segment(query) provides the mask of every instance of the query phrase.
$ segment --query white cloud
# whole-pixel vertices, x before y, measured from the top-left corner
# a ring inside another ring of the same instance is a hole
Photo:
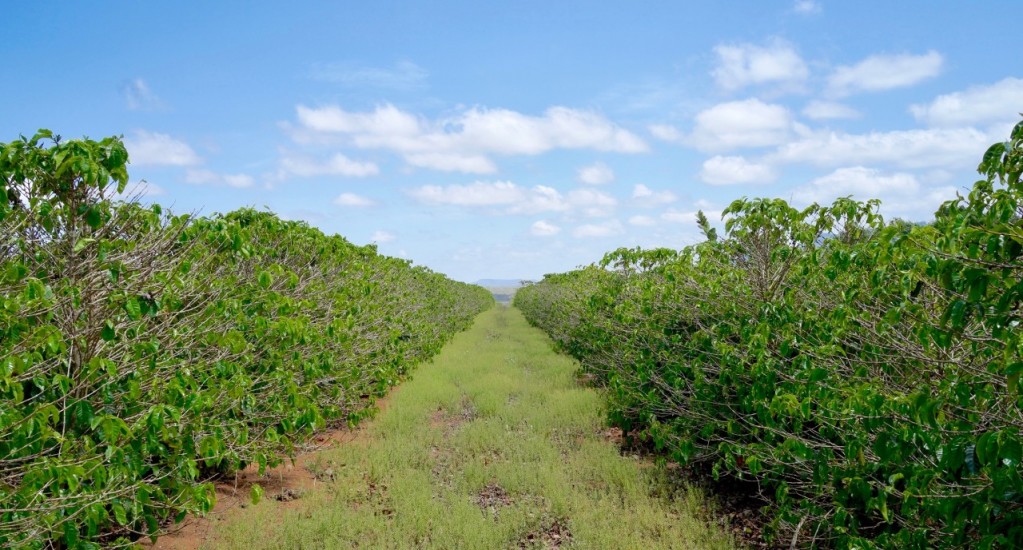
[[[939,74],[943,67],[944,60],[941,54],[933,50],[921,55],[905,54],[888,55],[882,54],[871,56],[854,65],[848,66],[839,66],[828,78],[829,91],[836,95],[846,95],[861,91],[872,92],[910,86]]]
[[[668,190],[660,191],[654,191],[643,184],[635,184],[632,194],[633,202],[641,206],[651,207],[660,205],[669,204],[678,200],[678,197],[672,192]]]
[[[861,116],[859,112],[848,106],[840,103],[815,100],[810,102],[802,111],[803,115],[811,119],[817,120],[838,119],[846,119],[857,118]]]
[[[909,168],[934,168],[938,167],[967,168],[973,166],[989,145],[992,138],[984,133],[972,128],[957,129],[924,129],[852,134],[833,132],[815,132],[779,147],[777,151],[767,156],[769,162],[803,163],[821,166],[839,166],[855,164],[876,164],[880,163]]]
[[[126,201],[140,200],[167,195],[166,190],[160,186],[141,179],[140,181],[128,184],[123,192],[119,193],[115,192],[109,197],[113,200]]]
[[[514,183],[506,181],[496,182],[476,182],[466,185],[450,185],[446,186],[428,185],[413,189],[409,194],[419,202],[437,205],[470,206],[490,206],[511,205],[523,202],[527,197],[527,191]]]
[[[676,142],[683,139],[683,134],[678,129],[673,126],[665,124],[655,124],[648,127],[649,132],[656,138],[665,141],[672,142]]]
[[[552,236],[557,234],[561,231],[560,227],[548,222],[544,220],[539,220],[532,224],[530,230],[530,234],[534,236]]]
[[[559,149],[587,149],[628,153],[648,151],[646,143],[636,135],[612,123],[598,113],[562,107],[551,107],[540,116],[532,116],[505,109],[470,108],[448,118],[431,121],[403,111],[386,103],[369,112],[348,112],[337,106],[314,108],[299,105],[296,110],[301,129],[292,133],[296,140],[309,140],[308,131],[320,135],[344,137],[352,146],[365,149],[382,149],[396,152],[412,165],[443,170],[473,173],[488,173],[496,170],[488,155],[536,155]]]
[[[344,192],[334,199],[333,203],[340,206],[355,207],[363,208],[373,206],[377,203],[367,197],[348,192]]]
[[[328,133],[354,134],[362,139],[364,143],[374,143],[383,138],[399,141],[402,137],[413,138],[421,133],[420,121],[413,115],[403,112],[393,105],[385,104],[368,113],[354,113],[345,111],[337,106],[329,106],[318,108],[311,108],[301,105],[296,107],[298,119],[302,126],[314,131]]]
[[[719,104],[696,115],[696,125],[693,132],[687,139],[690,145],[702,151],[712,151],[777,145],[786,142],[796,128],[789,111],[784,106],[764,103],[756,98]]]
[[[143,111],[158,110],[163,108],[163,103],[142,78],[136,78],[122,84],[122,94],[124,98],[127,109],[132,110],[139,110]]]
[[[589,238],[606,237],[621,234],[624,229],[621,223],[617,219],[598,224],[586,224],[576,227],[573,231],[573,236],[577,238]]]
[[[771,166],[762,163],[750,162],[746,158],[738,156],[722,156],[718,155],[706,160],[703,164],[700,176],[703,181],[712,185],[722,185],[756,183],[771,183],[777,176]]]
[[[551,211],[566,211],[570,209],[571,205],[567,203],[561,193],[555,189],[547,186],[538,185],[528,190],[523,190],[523,198],[518,202],[509,206],[504,213],[513,214],[532,214]]]
[[[158,165],[173,166],[192,166],[200,164],[202,160],[189,145],[168,135],[144,130],[136,130],[132,137],[125,137],[124,143],[128,151],[131,164],[141,166],[154,166]]]
[[[802,14],[809,14],[820,13],[822,9],[819,3],[814,0],[796,0],[793,6],[793,11]]]
[[[668,210],[660,215],[662,220],[674,223],[696,223],[697,215],[697,211],[688,211]]]
[[[617,200],[609,194],[600,191],[589,189],[576,189],[568,193],[568,201],[572,204],[580,206],[613,206],[617,204]]]
[[[201,185],[224,185],[237,188],[242,188],[251,187],[255,182],[251,176],[244,174],[222,174],[206,169],[188,169],[185,173],[185,179],[186,183]]]
[[[370,87],[400,90],[413,90],[425,87],[429,73],[421,67],[409,61],[400,61],[393,68],[371,67],[361,66],[351,63],[340,63],[314,64],[310,73],[312,78],[323,81],[331,82],[351,87]]]
[[[392,233],[387,231],[381,230],[377,230],[372,234],[370,238],[370,242],[380,244],[395,241],[397,237]]]
[[[595,164],[583,167],[578,170],[577,175],[578,180],[582,183],[593,185],[602,185],[614,181],[615,175],[612,169],[602,162],[596,162]]]
[[[725,90],[733,91],[750,85],[772,83],[777,83],[793,86],[805,81],[809,74],[807,66],[791,45],[779,39],[770,40],[764,47],[751,44],[719,45],[714,50],[718,58],[718,66],[711,72],[718,86]]]
[[[279,177],[284,178],[293,176],[302,177],[331,176],[354,177],[365,177],[379,174],[379,168],[375,163],[355,161],[342,154],[337,153],[324,162],[319,162],[309,158],[288,156],[281,158],[280,163]]]
[[[497,171],[496,165],[487,157],[480,155],[463,155],[455,153],[423,153],[405,155],[405,161],[414,166],[449,172],[457,172],[475,174],[489,174]]]
[[[251,187],[255,182],[251,176],[244,174],[223,174],[223,182],[229,186],[238,188]]]
[[[636,184],[634,188],[632,196],[634,198],[643,198],[652,196],[653,192],[650,188],[643,184]]]
[[[1023,109],[1023,79],[1015,78],[1007,78],[987,86],[973,86],[963,91],[939,96],[928,104],[915,104],[910,107],[910,111],[916,119],[931,126],[965,126],[999,122],[1018,122],[1019,114]]]
[[[929,218],[940,203],[955,196],[955,188],[946,186],[931,188],[924,187],[915,175],[901,172],[885,173],[878,170],[861,166],[840,168],[829,174],[815,179],[808,184],[795,190],[793,201],[802,204],[831,204],[837,197],[852,196],[855,200],[881,199],[883,211],[889,214],[907,216],[913,219]]]
[[[628,153],[644,152],[648,147],[639,137],[614,125],[597,113],[561,107],[548,108],[542,117],[534,117],[503,109],[484,110],[473,109],[463,114],[456,122],[462,130],[457,134],[445,134],[457,136],[466,144],[474,144],[486,151],[511,155],[535,155],[555,149],[590,149]]]
[[[478,181],[467,185],[426,185],[408,191],[409,196],[424,204],[454,206],[470,208],[477,207],[493,207],[503,214],[523,214],[527,215],[545,212],[580,212],[587,216],[598,217],[609,215],[619,202],[609,194],[590,189],[577,189],[564,194],[551,187],[539,185],[527,188],[508,181],[485,182]]]
[[[650,216],[642,215],[636,215],[629,218],[628,223],[635,226],[651,226],[656,225],[656,220]]]
[[[919,191],[920,185],[915,176],[907,173],[884,174],[877,170],[860,166],[837,169],[830,174],[817,178],[797,193],[796,197],[807,202],[829,202],[837,197],[851,195],[865,199],[874,198],[889,192],[901,195],[912,194]]]
[[[593,217],[601,217],[610,215],[614,208],[618,203],[617,199],[606,193],[590,189],[576,189],[568,193],[565,201],[568,208],[581,210],[585,215]]]

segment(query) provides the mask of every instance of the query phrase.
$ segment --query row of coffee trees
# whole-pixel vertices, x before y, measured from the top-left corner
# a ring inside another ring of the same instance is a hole
[[[737,200],[725,212],[725,232],[720,235],[700,216],[706,242],[680,250],[618,250],[597,265],[547,278],[516,293],[515,305],[607,388],[611,421],[691,468],[714,476],[747,479],[769,499],[770,534],[775,544],[853,548],[1023,547],[1023,386],[1023,310],[1023,127],[1020,123],[1007,141],[990,147],[978,168],[983,177],[967,196],[945,203],[926,226],[885,221],[877,213],[878,203],[841,199],[830,205],[797,209],[778,199]]]
[[[126,150],[119,139],[65,141],[42,130],[37,135],[0,145],[0,547],[96,548],[126,544],[141,536],[153,536],[186,514],[208,511],[215,502],[210,478],[254,464],[268,468],[288,456],[316,429],[357,421],[374,400],[494,302],[486,289],[455,282],[428,270],[323,233],[300,222],[284,221],[270,213],[246,210],[208,217],[176,216],[152,206],[117,200],[128,181]]]

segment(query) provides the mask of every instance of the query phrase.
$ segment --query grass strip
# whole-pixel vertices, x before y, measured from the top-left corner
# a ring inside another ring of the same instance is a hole
[[[285,506],[269,501],[239,511],[220,527],[211,548],[608,548],[730,548],[735,545],[722,529],[709,523],[705,498],[693,488],[667,489],[663,469],[623,456],[605,434],[601,394],[576,382],[576,362],[552,352],[547,337],[527,324],[518,310],[499,305],[479,316],[473,328],[456,336],[430,364],[424,365],[392,395],[390,405],[364,429],[356,441],[322,453],[308,468],[326,484]]]

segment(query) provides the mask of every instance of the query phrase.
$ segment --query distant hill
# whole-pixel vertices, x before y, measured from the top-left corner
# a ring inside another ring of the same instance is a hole
[[[521,279],[480,279],[474,284],[488,288],[517,288],[521,287]]]

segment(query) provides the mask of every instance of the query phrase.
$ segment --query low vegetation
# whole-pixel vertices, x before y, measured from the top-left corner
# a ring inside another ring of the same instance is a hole
[[[606,438],[600,394],[576,381],[577,363],[550,350],[550,342],[539,331],[528,326],[518,311],[500,305],[480,316],[472,329],[460,334],[391,396],[387,408],[352,442],[318,455],[311,468],[323,484],[287,505],[268,502],[237,511],[221,524],[210,548],[437,548],[488,549],[503,548],[731,548],[727,534],[706,522],[706,504],[698,491],[672,488],[664,482],[665,471],[620,454],[618,447]]]
[[[454,282],[428,270],[324,234],[300,222],[284,221],[269,213],[246,210],[207,217],[175,216],[158,207],[117,200],[128,181],[126,150],[119,139],[64,141],[45,130],[35,136],[0,145],[0,546],[18,548],[119,546],[141,536],[153,536],[188,513],[208,511],[214,502],[209,478],[257,463],[261,469],[279,462],[314,430],[331,423],[356,422],[367,405],[494,303],[484,288]]]
[[[770,500],[771,534],[775,544],[856,548],[1023,547],[1023,397],[1019,380],[1023,372],[1023,223],[1023,124],[1019,124],[1006,142],[991,146],[978,168],[983,177],[968,195],[945,203],[927,225],[885,221],[877,213],[878,203],[841,199],[830,205],[797,209],[778,199],[737,200],[725,211],[725,231],[720,235],[700,216],[706,242],[679,250],[617,250],[597,265],[547,278],[517,292],[514,305],[606,387],[610,420],[698,472],[754,480]]]

